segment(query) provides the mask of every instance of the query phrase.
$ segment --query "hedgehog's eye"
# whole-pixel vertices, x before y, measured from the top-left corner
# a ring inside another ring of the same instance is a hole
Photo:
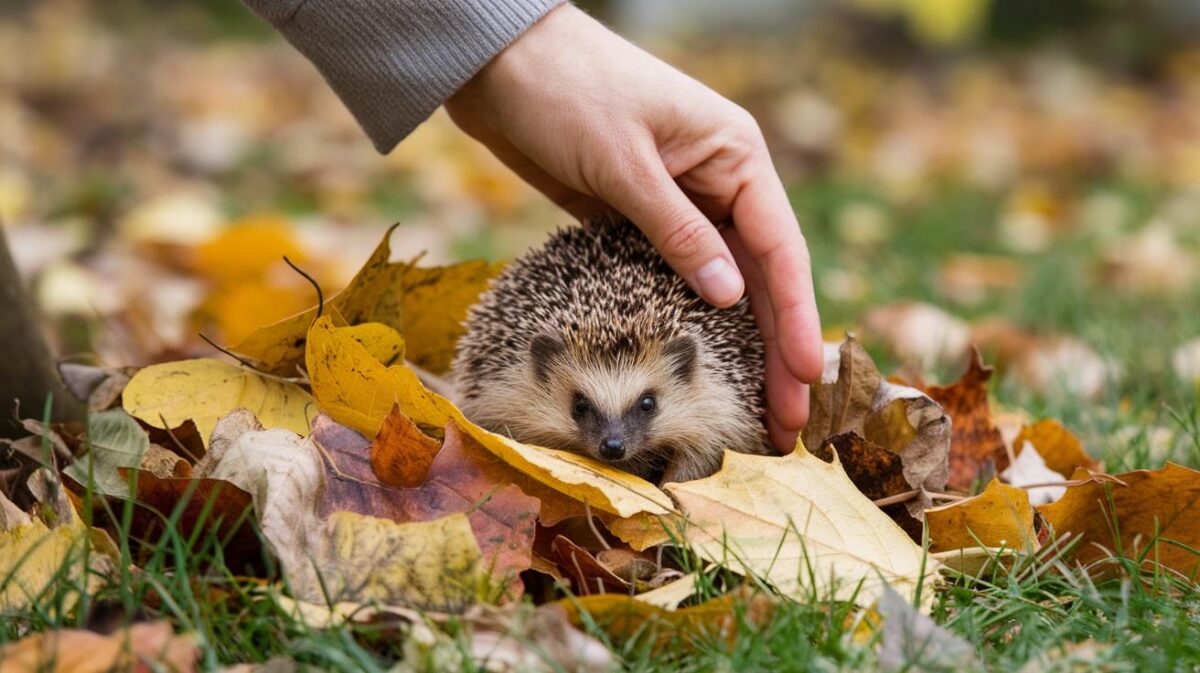
[[[574,417],[579,418],[585,416],[591,409],[591,405],[587,398],[580,394],[576,394],[573,401],[573,409],[572,409]]]
[[[638,403],[640,409],[644,412],[648,413],[654,410],[656,406],[656,400],[653,394],[645,394],[640,399]]]

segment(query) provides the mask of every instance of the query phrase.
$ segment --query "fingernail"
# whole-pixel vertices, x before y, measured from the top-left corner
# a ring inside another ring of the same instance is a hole
[[[741,276],[731,263],[722,257],[717,257],[700,268],[696,274],[696,278],[700,293],[706,300],[718,306],[727,306],[731,305],[740,299],[743,291],[743,285]]]

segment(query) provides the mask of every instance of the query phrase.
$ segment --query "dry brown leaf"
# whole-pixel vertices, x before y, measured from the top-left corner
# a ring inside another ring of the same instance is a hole
[[[553,549],[557,556],[558,566],[571,580],[573,594],[585,596],[594,594],[615,593],[629,593],[632,584],[619,576],[611,569],[601,562],[590,552],[562,535],[557,535],[552,543]]]
[[[940,406],[919,390],[883,380],[866,351],[851,337],[838,348],[835,358],[830,345],[826,343],[826,361],[821,383],[812,386],[812,407],[810,419],[802,434],[806,446],[820,447],[832,437],[850,432],[898,456],[902,473],[910,489],[922,489],[922,494],[904,504],[910,516],[917,517],[931,503],[923,491],[940,491],[945,484],[947,475],[947,455],[950,445],[950,429],[948,419]],[[855,454],[842,459],[849,472],[859,474],[862,480],[854,483],[877,493],[881,487],[868,485],[865,480],[870,469],[852,470],[850,462],[867,456]]]
[[[184,673],[197,670],[199,651],[194,637],[187,635],[175,635],[168,622],[142,622],[110,635],[75,629],[65,629],[34,634],[0,648],[0,673],[25,673],[32,670],[41,673],[107,673],[115,671],[163,671],[169,673]]]
[[[1033,550],[1037,548],[1033,508],[1024,489],[1004,484],[993,479],[979,495],[925,511],[930,544],[930,551],[934,553],[976,547],[1002,548],[1022,550]]]
[[[1139,470],[1099,480],[1085,470],[1078,470],[1072,479],[1093,479],[1081,484],[1068,487],[1066,494],[1057,502],[1037,508],[1057,536],[1069,535],[1082,541],[1071,558],[1081,564],[1088,565],[1116,554],[1128,559],[1141,559],[1144,553],[1144,563],[1158,563],[1194,580],[1200,569],[1200,557],[1195,550],[1200,549],[1200,472],[1168,462],[1165,467],[1155,471]]]
[[[947,486],[962,491],[968,491],[976,480],[991,473],[998,473],[1008,465],[1008,458],[999,429],[991,422],[987,385],[994,369],[984,366],[979,350],[974,350],[966,371],[955,383],[945,386],[928,386],[924,392],[941,405],[952,420],[952,427],[949,460],[950,473]]]
[[[402,488],[416,487],[424,483],[441,445],[438,441],[426,435],[406,416],[400,410],[395,404],[369,447],[369,461],[376,477],[385,485]]]

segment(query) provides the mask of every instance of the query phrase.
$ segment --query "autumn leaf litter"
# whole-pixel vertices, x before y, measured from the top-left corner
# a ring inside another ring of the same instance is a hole
[[[628,626],[631,615],[664,628],[719,635],[734,603],[767,606],[780,599],[817,595],[851,603],[883,618],[881,660],[891,660],[919,634],[962,662],[958,641],[922,616],[941,587],[1041,558],[1103,577],[1119,572],[1128,558],[1189,580],[1196,573],[1200,536],[1195,471],[1179,466],[1109,476],[1062,424],[1048,418],[1002,433],[986,384],[991,371],[974,352],[961,379],[946,386],[883,377],[856,338],[828,346],[825,376],[812,390],[812,418],[791,455],[767,457],[729,453],[719,473],[694,482],[656,486],[576,454],[526,445],[481,429],[423,383],[406,361],[414,357],[429,371],[444,372],[465,312],[497,268],[470,264],[439,269],[389,262],[387,237],[348,288],[321,307],[252,331],[227,357],[161,363],[135,372],[63,367],[66,386],[94,407],[87,429],[30,424],[58,452],[15,452],[31,469],[1,498],[0,571],[10,578],[0,599],[9,608],[34,602],[69,555],[90,549],[88,581],[120,559],[110,538],[113,520],[79,518],[85,503],[134,503],[151,531],[161,535],[161,518],[191,536],[215,533],[226,543],[226,564],[266,579],[260,593],[289,612],[330,625],[380,614],[400,615],[414,643],[436,651],[440,619],[459,614],[500,643],[512,635],[487,625],[498,608],[537,641],[543,612],[557,609],[577,627],[593,622],[617,640],[647,635]],[[724,572],[729,599],[695,603],[699,585]],[[562,625],[598,663],[607,661],[588,636]],[[191,423],[203,444],[190,451],[173,435]],[[519,619],[523,597],[540,585],[537,613]],[[278,562],[280,573],[263,572],[264,557]]]

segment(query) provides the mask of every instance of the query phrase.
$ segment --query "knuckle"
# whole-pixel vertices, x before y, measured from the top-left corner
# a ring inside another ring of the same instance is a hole
[[[669,220],[670,224],[663,235],[660,252],[665,256],[680,259],[693,259],[699,257],[707,248],[710,225],[699,221],[685,213],[680,213]]]

